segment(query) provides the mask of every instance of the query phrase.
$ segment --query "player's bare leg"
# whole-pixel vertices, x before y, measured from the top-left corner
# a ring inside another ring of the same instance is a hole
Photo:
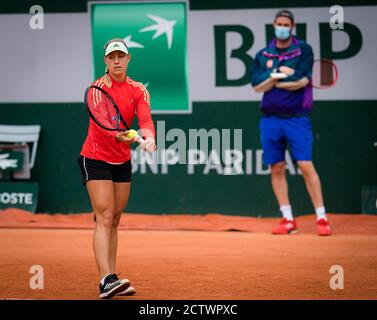
[[[102,278],[111,273],[110,262],[109,264],[110,242],[110,236],[113,223],[113,217],[115,204],[114,199],[113,182],[110,180],[91,180],[87,182],[87,187],[89,195],[96,218],[96,226],[93,237],[93,249],[100,276]]]
[[[124,183],[114,183],[114,191],[115,205],[114,218],[113,225],[111,230],[110,243],[109,260],[111,273],[115,274],[116,270],[116,264],[118,241],[118,227],[121,217],[122,213],[128,202],[130,191],[131,186],[131,182],[126,182]],[[121,295],[132,295],[136,293],[134,286],[130,286],[117,294]]]
[[[125,182],[121,183],[113,183],[114,189],[114,196],[115,202],[114,217],[110,235],[109,257],[110,273],[116,273],[116,262],[118,242],[118,227],[121,217],[122,213],[128,202],[130,192],[131,184],[130,182]]]

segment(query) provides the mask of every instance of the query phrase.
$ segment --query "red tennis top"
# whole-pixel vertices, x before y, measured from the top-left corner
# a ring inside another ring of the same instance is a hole
[[[127,76],[125,81],[121,82],[117,82],[110,76],[112,81],[112,85],[109,89],[100,78],[91,84],[103,88],[114,100],[118,107],[123,118],[131,129],[131,127],[135,114],[138,119],[138,123],[144,137],[150,137],[155,138],[155,130],[151,115],[149,94],[143,84],[135,81]],[[83,156],[91,159],[100,160],[112,163],[122,163],[131,159],[131,149],[129,144],[117,142],[115,137],[118,131],[109,131],[100,127],[90,118],[89,123],[88,133],[80,153]]]

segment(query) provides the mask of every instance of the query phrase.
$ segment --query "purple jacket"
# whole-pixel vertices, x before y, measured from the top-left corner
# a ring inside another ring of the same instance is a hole
[[[303,41],[293,37],[290,47],[283,49],[276,48],[276,39],[272,40],[266,48],[258,52],[252,64],[250,72],[250,80],[252,85],[255,86],[266,80],[274,70],[281,66],[286,66],[295,69],[295,73],[287,78],[280,80],[285,82],[296,81],[306,76],[310,80],[312,75],[313,59],[313,52],[311,46]],[[310,113],[313,105],[313,96],[312,87],[309,83],[306,87],[292,91],[276,88],[275,87],[269,91],[264,93],[261,103],[261,110],[267,114],[296,115]]]

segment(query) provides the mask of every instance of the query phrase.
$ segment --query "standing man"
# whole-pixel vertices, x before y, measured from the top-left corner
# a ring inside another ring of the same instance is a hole
[[[252,66],[250,76],[252,85],[255,91],[264,93],[261,105],[262,117],[260,121],[261,142],[263,149],[263,162],[271,166],[272,187],[283,217],[278,227],[273,230],[272,234],[286,234],[297,233],[298,229],[293,216],[288,194],[288,187],[285,172],[285,152],[288,144],[293,157],[302,173],[309,194],[315,209],[317,218],[317,233],[322,236],[331,235],[331,231],[326,214],[319,177],[312,162],[312,150],[313,138],[310,114],[313,103],[312,88],[310,84],[313,64],[313,52],[310,45],[292,35],[292,31],[295,27],[294,16],[289,10],[281,10],[275,15],[274,26],[275,37],[267,47],[258,52]]]

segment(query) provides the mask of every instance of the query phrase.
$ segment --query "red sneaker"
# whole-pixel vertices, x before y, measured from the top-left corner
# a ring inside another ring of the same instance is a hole
[[[321,219],[317,221],[317,232],[319,236],[327,236],[331,235],[331,229],[328,221],[324,219]]]
[[[284,218],[285,219],[282,219],[278,227],[272,230],[272,234],[295,234],[299,232],[297,228],[297,226],[295,220],[288,220]]]

